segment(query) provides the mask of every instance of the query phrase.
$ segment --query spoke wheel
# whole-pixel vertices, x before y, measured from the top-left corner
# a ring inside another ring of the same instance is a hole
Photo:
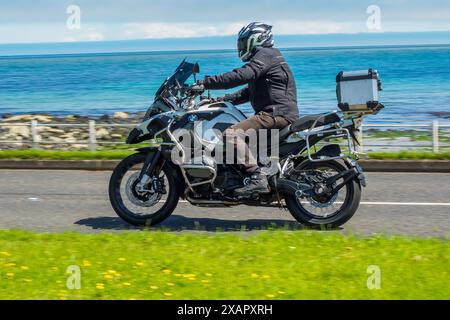
[[[316,227],[336,228],[342,225],[350,219],[358,209],[361,197],[361,185],[355,180],[350,181],[333,196],[328,192],[320,192],[325,185],[323,182],[328,178],[348,169],[341,161],[331,161],[323,163],[314,163],[308,162],[300,166],[297,170],[299,173],[296,178],[297,182],[307,183],[315,186],[315,194],[306,198],[302,198],[292,195],[286,195],[285,198],[287,207],[296,220],[307,226]],[[341,178],[334,183],[333,188],[345,181]]]
[[[179,198],[179,191],[175,179],[167,165],[157,168],[156,172],[151,175],[149,182],[142,186],[139,182],[140,171],[146,158],[146,154],[135,154],[125,159],[117,166],[112,175],[110,180],[109,193],[111,203],[114,209],[119,216],[126,221],[134,225],[146,225],[150,226],[161,222],[171,215],[177,205]]]

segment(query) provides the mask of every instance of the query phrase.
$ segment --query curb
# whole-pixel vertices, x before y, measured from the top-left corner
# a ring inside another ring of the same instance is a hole
[[[44,170],[77,170],[100,171],[112,171],[121,160],[10,160],[0,160],[0,169]],[[365,172],[413,172],[436,173],[450,173],[450,161],[446,160],[361,160],[360,163]]]
[[[0,160],[0,169],[11,169],[34,170],[78,170],[101,171],[111,171],[116,167],[120,160]]]
[[[360,164],[366,172],[413,172],[436,173],[450,173],[450,160],[362,160],[358,162],[361,163]]]

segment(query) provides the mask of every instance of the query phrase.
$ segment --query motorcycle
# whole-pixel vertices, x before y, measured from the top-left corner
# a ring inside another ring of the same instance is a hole
[[[245,115],[231,103],[214,100],[190,89],[186,82],[193,75],[195,80],[200,70],[199,65],[190,63],[184,60],[170,77],[166,79],[156,93],[154,102],[147,111],[142,122],[129,133],[126,143],[131,145],[151,142],[119,163],[112,174],[109,185],[109,196],[112,207],[119,216],[128,223],[139,226],[153,226],[165,220],[172,214],[181,198],[195,206],[204,207],[227,207],[241,205],[286,208],[300,224],[311,227],[336,228],[347,222],[356,212],[360,203],[362,188],[366,186],[365,176],[358,163],[359,155],[357,148],[358,142],[356,133],[363,117],[369,114],[375,114],[384,106],[376,103],[361,111],[346,110],[341,117],[337,111],[324,114],[310,115],[302,117],[277,133],[279,142],[275,170],[271,170],[268,177],[271,192],[267,194],[254,194],[247,199],[234,196],[234,190],[246,184],[248,180],[236,164],[218,163],[211,154],[220,139],[219,135],[232,125],[246,119]],[[182,129],[200,144],[203,151],[210,150],[209,155],[204,153],[199,157],[192,156],[194,150],[180,142],[175,132]],[[333,139],[343,142],[345,146],[344,151],[339,143],[328,143]],[[174,161],[174,153],[181,160]]]

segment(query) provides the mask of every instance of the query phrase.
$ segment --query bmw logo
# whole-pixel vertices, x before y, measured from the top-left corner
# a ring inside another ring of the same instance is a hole
[[[192,123],[196,122],[198,120],[198,116],[195,114],[193,114],[188,117],[188,121]]]

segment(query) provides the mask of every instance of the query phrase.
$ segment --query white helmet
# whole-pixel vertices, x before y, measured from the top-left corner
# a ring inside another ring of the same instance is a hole
[[[272,26],[262,23],[258,22],[254,22],[242,28],[238,35],[238,39],[237,43],[239,58],[244,62],[250,61],[252,54],[253,50],[257,47],[272,47],[274,43],[272,31]]]

